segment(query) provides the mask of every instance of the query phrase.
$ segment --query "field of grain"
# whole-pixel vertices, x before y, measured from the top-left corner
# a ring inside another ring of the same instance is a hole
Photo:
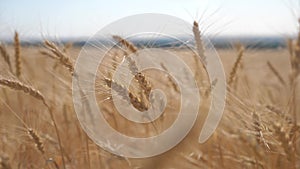
[[[167,152],[158,156],[144,159],[131,159],[114,155],[104,150],[93,142],[82,129],[80,125],[73,107],[72,92],[72,76],[74,72],[74,64],[81,48],[70,43],[64,44],[53,43],[47,40],[38,46],[20,46],[21,39],[16,32],[14,39],[14,44],[1,44],[0,72],[0,169],[39,169],[43,168],[64,169],[121,169],[125,168],[156,169],[231,168],[260,169],[273,169],[277,168],[296,169],[300,168],[300,105],[299,83],[300,65],[300,34],[298,39],[287,41],[287,48],[273,49],[258,49],[248,48],[239,43],[228,49],[217,49],[225,70],[226,78],[228,83],[226,105],[222,119],[217,129],[211,138],[203,144],[198,143],[199,134],[210,105],[210,91],[213,87],[209,82],[204,68],[195,62],[195,53],[185,49],[167,48],[178,53],[195,74],[199,75],[196,79],[202,99],[199,109],[200,113],[192,130],[183,141],[174,148]],[[121,64],[123,56],[140,49],[119,37],[113,37],[120,42],[120,47],[111,50],[99,68],[96,80],[96,87],[97,101],[109,125],[118,131],[128,136],[143,137],[153,136],[160,133],[170,126],[176,118],[176,111],[180,102],[179,93],[171,78],[162,72],[152,71],[141,72],[129,89],[129,100],[133,107],[141,111],[149,109],[149,90],[159,88],[164,91],[169,102],[162,117],[150,124],[134,124],[120,116],[112,103],[110,94],[111,86],[114,82],[110,75],[115,69],[114,64]],[[122,85],[117,93],[122,95]]]

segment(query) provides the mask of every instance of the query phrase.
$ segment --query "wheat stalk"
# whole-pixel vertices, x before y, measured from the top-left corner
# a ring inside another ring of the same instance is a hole
[[[9,158],[5,155],[0,155],[0,169],[12,169],[12,168],[9,162]]]
[[[119,84],[112,80],[108,78],[104,78],[104,80],[106,84],[109,88],[111,88],[120,96],[125,100],[128,100],[127,95],[127,91],[128,91],[123,85]],[[113,89],[112,87],[113,85]]]
[[[58,59],[58,57],[53,54],[43,50],[40,50],[42,51],[38,51],[43,55],[49,57],[53,59]]]
[[[180,92],[180,89],[176,83],[177,82],[173,82],[175,81],[173,80],[171,75],[167,74],[168,80],[171,82],[172,88],[175,90],[173,91]],[[169,72],[166,66],[162,63],[160,64],[162,68],[162,69],[166,71],[167,72]]]
[[[46,103],[44,97],[40,92],[41,91],[39,91],[28,85],[22,83],[22,82],[10,79],[0,78],[0,85],[2,85],[10,88],[14,90],[21,91],[25,93],[30,95],[35,98],[42,101],[45,105]]]
[[[105,81],[107,86],[112,89],[125,100],[128,101],[127,93],[128,93],[130,102],[137,110],[141,111],[145,111],[149,109],[149,106],[139,98],[134,95],[131,91],[126,89],[123,85],[119,84],[111,79],[105,78],[104,81]]]
[[[278,108],[273,105],[268,105],[264,106],[270,111],[273,112],[278,115],[284,115],[284,112]]]
[[[46,40],[44,43],[45,47],[54,54],[55,55],[53,55],[49,53],[41,52],[43,54],[47,56],[50,56],[51,58],[59,60],[60,63],[68,69],[71,74],[73,74],[74,70],[74,68],[69,56],[67,56],[67,54],[60,50],[55,44],[51,42]]]
[[[7,51],[6,46],[5,48],[4,44],[1,44],[0,46],[0,50],[1,54],[4,59],[5,63],[6,62],[9,67],[10,72],[14,72],[12,70],[12,68],[10,60],[10,56],[8,52]]]
[[[43,142],[41,140],[40,136],[31,128],[27,128],[27,132],[29,136],[35,143],[36,148],[40,151],[38,152],[42,152],[40,153],[43,154],[45,153]]]
[[[280,74],[278,70],[277,72],[277,70],[268,60],[267,64],[269,68],[272,72],[277,78],[281,84],[285,86],[286,84],[284,80]]]
[[[150,83],[146,78],[146,76],[142,73],[140,72],[136,74],[135,77],[135,78],[138,82],[140,86],[144,92],[143,92],[145,95],[147,99],[147,101],[149,101],[148,98],[149,99],[152,87]]]
[[[296,52],[296,57],[297,57],[299,61],[300,59],[300,17],[298,20],[298,25],[299,27],[297,40],[296,45],[296,51],[295,54]]]
[[[7,107],[18,120],[22,123],[26,130],[29,137],[34,141],[35,145],[39,152],[41,152],[41,153],[43,156],[45,152],[43,143],[40,137],[33,129],[28,126],[25,122],[16,112],[12,110],[8,104],[4,103]]]
[[[218,80],[219,79],[214,79],[210,85],[210,87],[205,91],[205,95],[206,97],[210,95],[217,84]]]
[[[125,39],[124,39],[121,37],[117,35],[113,35],[113,37],[116,41],[120,43],[124,46],[132,53],[136,53],[138,51],[137,47],[133,46],[135,45],[133,44]],[[139,71],[138,72],[138,68],[135,61],[130,57],[127,57],[131,54],[127,52],[126,51],[126,56],[125,54],[126,59],[129,63],[129,69],[132,75],[136,75]]]
[[[288,39],[287,42],[288,51],[290,55],[290,57],[293,57],[294,53],[293,40],[292,39]]]
[[[257,143],[263,142],[264,146],[265,145],[269,150],[270,148],[264,137],[262,129],[262,124],[261,126],[259,115],[255,112],[253,112],[252,116],[254,129],[256,132],[256,139]]]
[[[136,62],[129,57],[126,57],[129,63],[129,69],[132,74],[138,83],[141,88],[143,92],[142,92],[145,96],[147,102],[149,102],[149,98],[151,91],[152,87],[150,83],[146,77],[143,73],[138,71],[138,66],[137,68]],[[138,51],[137,47],[135,47],[132,43],[121,37],[116,35],[114,35],[113,38],[117,41],[119,42],[128,49],[131,53],[135,53]],[[139,98],[138,100],[140,100]]]
[[[234,81],[236,77],[237,72],[240,64],[241,64],[242,58],[244,54],[244,47],[242,45],[238,45],[238,55],[236,60],[234,64],[232,69],[231,70],[229,78],[228,85],[231,86]]]
[[[130,92],[129,95],[130,101],[135,108],[142,112],[145,111],[147,111],[149,108],[149,106],[139,98],[134,95],[134,94]]]
[[[135,53],[138,51],[138,48],[132,43],[121,37],[117,35],[113,35],[112,37],[117,41],[127,48],[130,52]]]
[[[63,51],[65,53],[67,53],[68,50],[73,47],[73,43],[69,42],[69,43],[64,44],[62,52]]]
[[[49,158],[48,160],[47,158],[47,163],[53,163],[53,164],[55,168],[56,169],[60,169],[59,165],[53,158]]]
[[[59,132],[54,116],[50,107],[46,102],[44,96],[36,89],[31,86],[22,83],[22,82],[10,79],[0,78],[0,85],[2,85],[10,88],[14,90],[21,91],[37,99],[38,100],[42,101],[45,106],[46,106],[52,121],[55,129],[59,145],[62,157],[62,159],[64,167],[65,169],[65,164],[63,152],[61,141],[61,136],[60,138]]]
[[[296,43],[296,45],[294,50],[295,52],[294,51],[295,55],[295,62],[294,60],[296,76],[298,76],[300,73],[300,17],[298,21],[299,27],[298,35]]]
[[[16,76],[19,78],[21,75],[21,53],[20,55],[21,49],[20,50],[21,46],[20,48],[21,45],[20,44],[19,35],[16,31],[14,37],[15,56],[15,60]]]
[[[284,150],[287,155],[287,159],[292,162],[295,160],[293,156],[292,156],[295,151],[295,147],[293,147],[293,143],[292,145],[288,134],[286,131],[284,126],[283,126],[279,123],[275,123],[273,126],[275,130],[275,132],[279,139]]]

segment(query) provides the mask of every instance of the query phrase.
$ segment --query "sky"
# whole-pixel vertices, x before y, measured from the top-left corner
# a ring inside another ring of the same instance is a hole
[[[23,38],[41,38],[45,37],[68,38],[74,38],[87,37],[91,36],[108,24],[127,16],[144,13],[159,13],[172,15],[185,20],[191,24],[194,20],[198,20],[205,33],[214,35],[227,36],[289,36],[295,34],[297,29],[297,19],[300,15],[300,0],[201,0],[152,0],[148,1],[136,0],[64,0],[22,0],[0,0],[0,39],[10,39],[16,29]]]

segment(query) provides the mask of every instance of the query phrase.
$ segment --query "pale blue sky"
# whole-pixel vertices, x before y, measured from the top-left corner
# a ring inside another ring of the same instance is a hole
[[[297,26],[295,15],[299,16],[300,7],[299,0],[203,0],[153,0],[149,1],[135,0],[81,0],[48,0],[0,0],[0,39],[11,37],[15,29],[24,37],[43,37],[41,35],[60,38],[67,37],[87,37],[92,35],[104,26],[120,18],[131,15],[141,13],[160,13],[172,15],[183,19],[191,23],[195,19],[201,19],[204,28],[208,27],[207,34],[232,35],[272,35],[287,36],[296,32]],[[200,18],[203,13],[204,17]],[[294,9],[294,15],[292,14]]]

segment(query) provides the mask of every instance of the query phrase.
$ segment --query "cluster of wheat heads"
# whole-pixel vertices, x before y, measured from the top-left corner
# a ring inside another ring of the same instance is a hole
[[[222,58],[225,65],[229,65],[226,71],[228,75],[228,96],[226,101],[227,105],[220,125],[214,135],[204,145],[197,142],[202,122],[206,116],[200,115],[197,124],[190,134],[177,146],[168,152],[156,157],[148,159],[129,159],[113,155],[97,146],[82,130],[74,112],[71,93],[71,79],[74,74],[74,60],[80,49],[67,44],[61,45],[46,40],[42,46],[36,47],[25,47],[21,45],[19,36],[16,32],[12,46],[1,44],[1,70],[6,69],[0,73],[1,96],[0,101],[0,169],[17,168],[52,168],[56,169],[65,168],[142,168],[146,169],[161,168],[292,168],[300,168],[299,127],[299,110],[297,106],[299,86],[297,82],[299,78],[300,52],[300,35],[295,39],[288,41],[289,58],[285,50],[279,53],[290,60],[290,71],[281,67],[277,60],[267,59],[260,68],[267,74],[265,78],[248,73],[250,68],[255,68],[260,64],[251,62],[251,51],[241,44],[236,46],[237,52],[230,51],[230,58],[236,58],[233,62]],[[116,130],[128,136],[141,137],[147,137],[159,134],[168,128],[174,122],[179,106],[180,90],[172,77],[166,74],[156,71],[140,71],[137,64],[131,57],[141,49],[125,38],[116,35],[112,37],[117,45],[107,52],[103,61],[99,67],[96,83],[97,97],[101,110],[108,123]],[[139,111],[147,111],[151,106],[151,90],[157,88],[167,91],[166,96],[169,102],[162,116],[158,119],[149,124],[133,124],[118,113],[112,102],[111,90],[130,104]],[[194,34],[196,53],[183,49],[177,49],[173,47],[169,49],[180,53],[183,59],[191,66],[196,77],[203,76],[201,62],[205,65],[206,59],[202,41],[202,34],[199,24],[195,21],[192,28]],[[125,58],[129,64],[129,69],[133,77],[132,84],[127,88],[122,83],[113,80],[112,76],[118,66]],[[209,87],[205,86],[200,92],[205,92],[204,96],[208,97],[210,92],[218,81],[216,80]],[[209,108],[209,98],[200,107],[201,113]],[[205,84],[206,78],[196,78],[198,84]],[[202,58],[200,63],[196,63],[195,56]],[[220,51],[221,58],[228,51]],[[168,73],[167,67],[162,64],[161,67]],[[253,51],[261,54],[265,51]],[[13,52],[15,57],[13,62]]]
[[[299,116],[300,111],[297,105],[297,100],[299,103],[299,96],[297,93],[299,86],[297,83],[299,75],[299,48],[299,39],[300,35],[294,40],[288,40],[287,46],[290,56],[286,55],[281,57],[291,64],[286,66],[292,68],[289,70],[273,64],[275,63],[279,64],[274,57],[266,60],[264,63],[267,72],[266,79],[257,79],[257,75],[248,75],[246,68],[253,67],[243,60],[254,51],[244,49],[241,45],[238,45],[237,57],[230,71],[228,81],[229,84],[228,89],[229,93],[227,102],[228,112],[221,124],[228,125],[225,120],[238,122],[240,127],[235,131],[237,135],[228,133],[223,130],[224,134],[229,135],[236,136],[236,141],[240,141],[234,145],[250,146],[252,151],[245,151],[248,158],[243,160],[243,159],[236,158],[237,161],[259,168],[300,168],[299,157],[299,131],[300,133]],[[229,153],[226,158],[233,158],[232,153]],[[237,125],[232,122],[230,125]],[[242,147],[241,151],[246,150]],[[232,133],[234,130],[230,130]],[[228,128],[233,128],[228,126]]]

